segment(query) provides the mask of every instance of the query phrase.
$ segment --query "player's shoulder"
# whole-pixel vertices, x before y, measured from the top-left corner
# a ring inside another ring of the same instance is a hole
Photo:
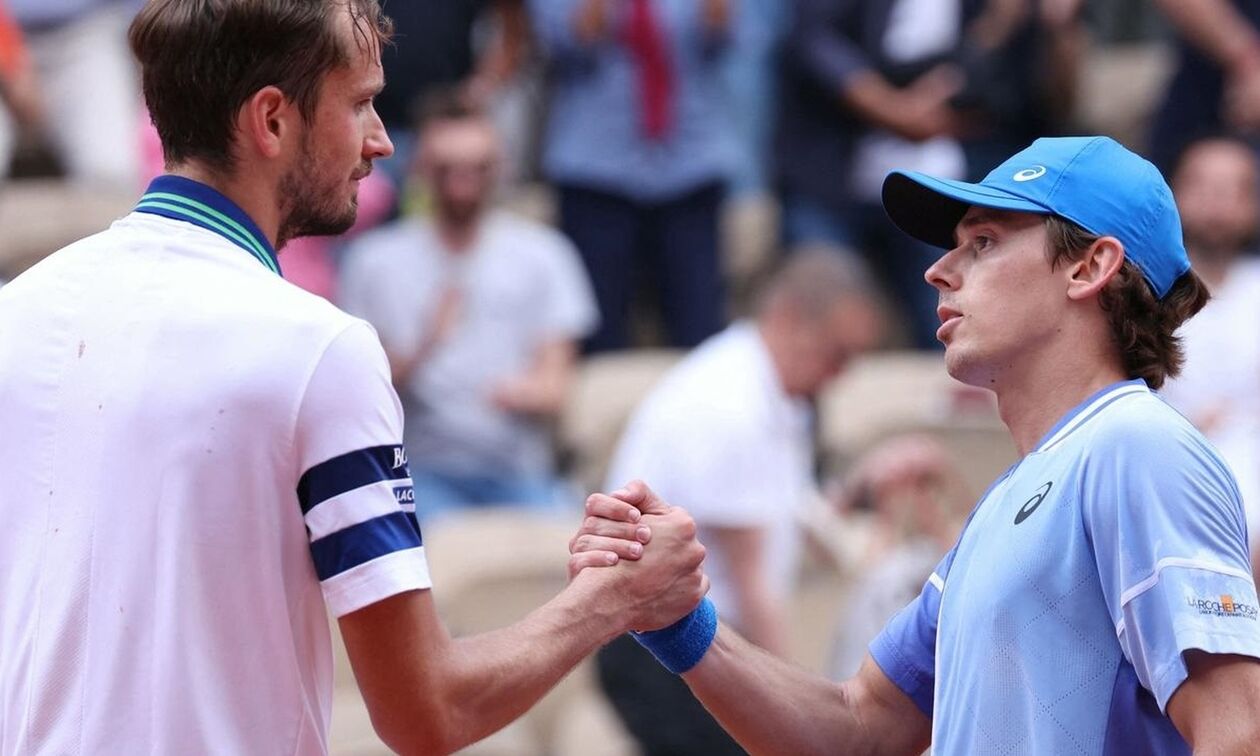
[[[1201,435],[1190,422],[1160,396],[1140,383],[1136,389],[1117,393],[1114,399],[1099,409],[1094,417],[1087,418],[1082,427],[1082,439],[1095,446],[1121,445],[1150,452],[1196,444]]]
[[[1096,422],[1090,423],[1089,428],[1096,439],[1141,436],[1156,441],[1173,441],[1189,435],[1197,435],[1193,425],[1156,392],[1143,386],[1139,389],[1120,396],[1099,414]]]
[[[1089,446],[1089,460],[1122,469],[1126,475],[1173,477],[1188,475],[1200,476],[1203,470],[1211,470],[1213,476],[1227,474],[1228,468],[1210,442],[1182,415],[1154,391],[1143,390],[1129,393],[1109,405],[1085,426],[1081,441]]]
[[[315,294],[279,277],[273,277],[264,284],[269,291],[267,301],[262,305],[271,313],[271,317],[298,325],[306,325],[332,331],[340,331],[357,323],[363,323],[361,319],[347,313],[322,296]]]

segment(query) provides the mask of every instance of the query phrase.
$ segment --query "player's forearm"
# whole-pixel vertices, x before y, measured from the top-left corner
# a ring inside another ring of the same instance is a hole
[[[735,739],[752,754],[832,754],[838,751],[861,753],[858,722],[849,710],[844,687],[812,675],[754,646],[723,625],[715,641],[699,664],[683,677],[697,697]]]
[[[833,754],[838,752],[884,756],[909,756],[923,752],[930,740],[930,720],[892,683],[869,657],[856,677],[837,684],[808,672],[751,645],[724,626],[701,662],[683,676],[690,688],[727,731],[751,754]]]
[[[551,601],[514,625],[482,634],[453,640],[445,667],[447,671],[443,697],[446,706],[442,716],[447,723],[446,746],[454,750],[475,742],[496,731],[523,714],[575,667],[580,661],[624,630],[616,616],[603,608],[606,604],[581,581],[576,582]]]

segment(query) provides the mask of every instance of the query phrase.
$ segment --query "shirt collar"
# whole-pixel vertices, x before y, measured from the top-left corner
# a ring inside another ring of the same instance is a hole
[[[246,213],[232,201],[214,189],[200,182],[174,175],[163,175],[154,179],[134,210],[193,224],[218,235],[244,250],[277,275],[281,273],[276,253],[268,239]]]
[[[1149,393],[1149,388],[1141,378],[1114,383],[1098,391],[1069,411],[1043,438],[1032,453],[1046,451],[1056,445],[1083,424],[1119,398],[1136,393]]]

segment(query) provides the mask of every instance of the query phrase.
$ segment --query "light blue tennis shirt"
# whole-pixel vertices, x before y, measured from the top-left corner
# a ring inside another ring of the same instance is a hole
[[[1188,675],[1182,654],[1191,649],[1260,657],[1256,591],[1250,574],[1244,514],[1232,473],[1201,435],[1139,380],[1109,386],[1068,413],[1027,456],[994,483],[973,512],[954,549],[942,560],[917,599],[894,617],[869,648],[878,665],[933,721],[933,751],[938,754],[1182,754],[1190,750],[1164,712],[1169,699]]]

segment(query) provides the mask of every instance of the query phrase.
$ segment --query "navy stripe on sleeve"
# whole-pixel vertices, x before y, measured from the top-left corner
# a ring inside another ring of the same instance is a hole
[[[304,515],[317,505],[341,494],[376,482],[410,478],[405,450],[399,445],[387,445],[357,450],[328,460],[312,467],[301,476],[297,488],[298,498]]]
[[[323,581],[377,558],[394,552],[422,546],[420,534],[413,517],[401,511],[368,520],[328,535],[311,543],[310,547],[318,578]]]

